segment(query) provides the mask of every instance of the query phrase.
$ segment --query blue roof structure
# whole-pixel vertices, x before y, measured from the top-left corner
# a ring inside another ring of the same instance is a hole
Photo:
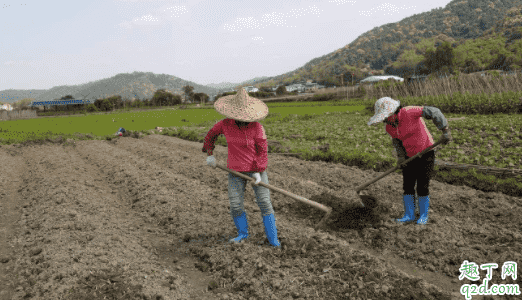
[[[93,101],[89,100],[75,100],[71,99],[69,100],[63,100],[43,101],[36,101],[32,102],[29,106],[37,106],[56,105],[64,105],[83,104],[89,104],[94,103]]]

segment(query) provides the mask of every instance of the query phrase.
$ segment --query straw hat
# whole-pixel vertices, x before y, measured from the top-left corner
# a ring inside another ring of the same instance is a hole
[[[393,98],[388,97],[384,97],[376,101],[375,106],[375,113],[373,117],[371,118],[367,124],[370,126],[373,124],[382,122],[383,121],[394,113],[396,109],[400,106],[400,101],[392,99]]]
[[[214,108],[221,114],[232,119],[244,122],[253,122],[263,120],[268,114],[268,107],[264,102],[254,97],[250,97],[243,87],[241,88],[236,95],[225,96],[218,99],[214,104]]]

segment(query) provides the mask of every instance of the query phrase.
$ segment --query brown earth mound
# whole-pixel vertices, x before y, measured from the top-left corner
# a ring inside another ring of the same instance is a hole
[[[492,283],[514,283],[511,279],[501,280],[500,273],[504,261],[522,262],[521,199],[497,193],[485,193],[468,188],[432,181],[429,225],[421,227],[414,224],[396,225],[390,219],[402,216],[402,177],[394,173],[369,187],[368,192],[378,202],[362,207],[359,200],[348,197],[356,187],[379,174],[337,164],[303,161],[296,158],[269,154],[269,184],[338,209],[345,218],[334,217],[326,229],[316,232],[313,228],[325,214],[276,192],[271,192],[282,249],[278,250],[269,246],[265,236],[260,211],[255,203],[252,188],[247,186],[245,198],[251,237],[240,245],[229,245],[226,240],[237,233],[229,213],[226,172],[206,166],[202,144],[162,135],[152,135],[143,138],[123,137],[105,141],[58,141],[54,143],[0,147],[0,159],[2,163],[0,201],[0,299],[356,299],[465,299],[458,291],[462,285],[471,281],[458,279],[460,265],[465,260],[479,264],[495,262],[500,266],[493,273]],[[227,148],[217,145],[214,155],[219,163],[226,164]],[[489,299],[514,299],[519,296],[504,295]],[[479,269],[482,279],[486,272]],[[487,299],[476,295],[472,299]]]

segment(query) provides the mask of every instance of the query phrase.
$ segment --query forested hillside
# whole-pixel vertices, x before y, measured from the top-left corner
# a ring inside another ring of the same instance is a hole
[[[485,69],[522,70],[521,42],[522,32],[522,0],[505,0],[501,1],[479,0],[464,1],[456,0],[451,2],[444,8],[414,15],[395,23],[386,24],[368,31],[346,46],[333,52],[312,60],[296,70],[258,82],[257,87],[298,82],[307,79],[327,85],[340,84],[342,76],[344,82],[358,81],[370,75],[390,74],[405,77],[415,74],[427,74],[440,70],[452,72],[456,70],[469,73]]]

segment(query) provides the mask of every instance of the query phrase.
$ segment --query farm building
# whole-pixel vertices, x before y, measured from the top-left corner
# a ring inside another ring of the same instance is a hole
[[[12,104],[7,103],[5,105],[4,103],[1,107],[0,105],[0,109],[4,109],[8,111],[12,111],[13,109],[11,105]]]
[[[392,75],[388,76],[371,76],[364,79],[359,82],[362,84],[368,83],[371,84],[384,80],[393,79],[403,82],[405,80],[402,78],[397,76],[393,76]]]

